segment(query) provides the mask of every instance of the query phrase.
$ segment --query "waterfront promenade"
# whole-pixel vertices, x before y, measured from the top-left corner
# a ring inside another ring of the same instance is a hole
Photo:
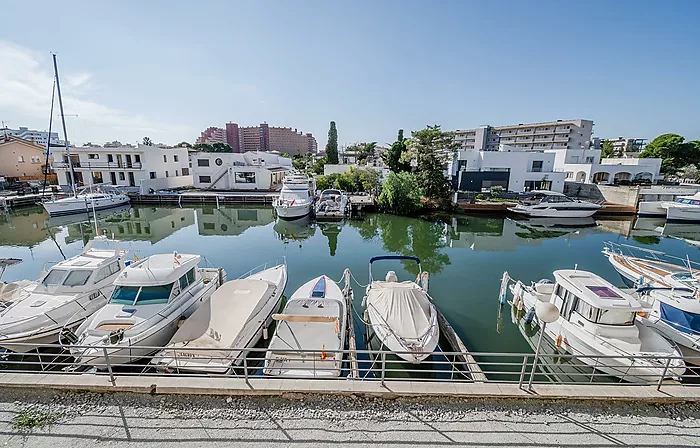
[[[5,446],[69,448],[104,446],[115,447],[178,447],[182,446],[231,447],[264,447],[423,446],[555,447],[660,446],[690,447],[700,445],[700,407],[696,404],[648,404],[633,402],[596,402],[537,400],[451,399],[422,399],[402,398],[390,400],[352,396],[342,397],[291,394],[279,397],[166,396],[155,395],[75,393],[5,389],[0,398],[0,442]],[[30,414],[51,415],[55,422],[47,427],[20,430],[16,426],[17,417]]]

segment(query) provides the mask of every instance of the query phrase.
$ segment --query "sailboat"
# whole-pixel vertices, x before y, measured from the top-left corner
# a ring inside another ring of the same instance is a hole
[[[122,206],[129,203],[129,197],[119,192],[111,186],[97,185],[91,185],[76,192],[75,177],[75,173],[70,153],[70,148],[64,115],[58,70],[57,65],[56,56],[54,53],[53,60],[56,89],[58,96],[63,130],[68,163],[70,168],[70,180],[73,196],[60,199],[55,199],[43,202],[42,205],[51,216],[69,214],[82,213]],[[47,143],[47,160],[50,150],[50,143]]]

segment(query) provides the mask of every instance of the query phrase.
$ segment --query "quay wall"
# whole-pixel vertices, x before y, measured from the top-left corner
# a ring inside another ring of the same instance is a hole
[[[564,192],[567,196],[599,202],[604,202],[631,206],[636,208],[639,196],[640,187],[636,186],[619,186],[601,185],[566,181],[564,188]]]

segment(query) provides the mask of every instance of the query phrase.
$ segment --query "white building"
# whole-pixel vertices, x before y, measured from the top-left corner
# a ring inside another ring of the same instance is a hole
[[[18,129],[3,128],[0,133],[15,136],[27,140],[33,141],[44,147],[46,147],[49,137],[49,133],[45,131],[41,131],[29,129],[26,127],[21,127]],[[50,140],[51,144],[57,145],[61,143],[57,132],[51,132]]]
[[[273,190],[280,186],[286,172],[292,169],[292,160],[273,153],[252,151],[241,153],[226,153],[192,152],[190,158],[195,187],[203,189],[234,190]]]
[[[519,192],[542,189],[562,192],[564,187],[564,172],[555,168],[556,153],[527,150],[500,144],[497,151],[476,151],[472,150],[458,151],[455,158],[449,169],[456,189],[460,191],[484,191],[496,186],[501,186],[505,190]]]
[[[586,183],[605,184],[613,185],[623,182],[654,182],[662,179],[660,172],[662,159],[656,158],[604,158],[595,163],[565,163],[563,166],[566,176],[566,180]]]
[[[71,147],[70,152],[77,185],[86,185],[102,183],[128,187],[139,187],[142,194],[154,190],[187,186],[191,186],[193,182],[190,170],[187,148],[165,148],[140,144],[136,146],[106,147]],[[65,149],[54,149],[54,161],[51,165],[57,174],[59,185],[70,185],[68,156]]]

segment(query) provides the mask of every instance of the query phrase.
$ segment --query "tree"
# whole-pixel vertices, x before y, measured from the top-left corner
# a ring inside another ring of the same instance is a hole
[[[153,146],[153,144],[150,138],[148,137],[144,137],[143,140],[143,145],[149,146]]]
[[[694,165],[688,165],[681,169],[678,174],[680,178],[694,182],[700,181],[700,171],[697,166],[693,164]]]
[[[401,156],[406,150],[406,138],[404,138],[403,129],[399,129],[397,139],[383,156],[384,163],[388,166],[391,171],[396,173],[404,171],[410,171],[411,168],[409,163],[401,163]]]
[[[326,154],[327,160],[329,164],[338,164],[338,139],[336,125],[335,121],[330,121],[330,128],[328,134],[328,141],[326,147]]]
[[[641,158],[662,158],[661,173],[668,175],[675,175],[683,168],[688,165],[694,164],[695,165],[700,164],[700,141],[693,141],[685,142],[683,137],[677,134],[662,134],[656,138],[646,146],[645,150],[638,156]]]
[[[381,208],[396,214],[410,215],[420,210],[421,206],[421,196],[422,192],[417,179],[412,173],[404,172],[400,173],[390,173],[383,185],[382,192],[378,198],[378,202]]]
[[[199,143],[194,145],[193,148],[199,151],[205,152],[218,153],[232,153],[233,149],[227,144],[218,142],[212,144],[206,143]]]
[[[603,143],[601,153],[601,158],[607,158],[614,157],[615,155],[615,149],[611,141],[607,140],[604,140]]]
[[[328,157],[324,156],[320,158],[316,160],[315,160],[311,168],[312,173],[315,174],[320,175],[324,174],[324,167],[327,161],[327,158]]]
[[[451,190],[451,184],[445,176],[448,162],[453,158],[456,150],[459,145],[454,142],[452,132],[442,132],[439,125],[433,125],[419,131],[412,132],[412,137],[407,144],[409,157],[416,160],[416,178],[425,196],[432,199],[441,200],[447,198]]]
[[[174,146],[177,147],[181,147],[192,148],[192,144],[191,144],[187,142],[183,141]]]
[[[338,179],[340,175],[336,173],[331,174],[317,177],[316,180],[316,188],[321,191],[332,188],[337,188]]]
[[[366,164],[368,158],[374,158],[376,152],[376,148],[377,142],[365,142],[357,145],[356,154],[357,163],[362,165]]]

